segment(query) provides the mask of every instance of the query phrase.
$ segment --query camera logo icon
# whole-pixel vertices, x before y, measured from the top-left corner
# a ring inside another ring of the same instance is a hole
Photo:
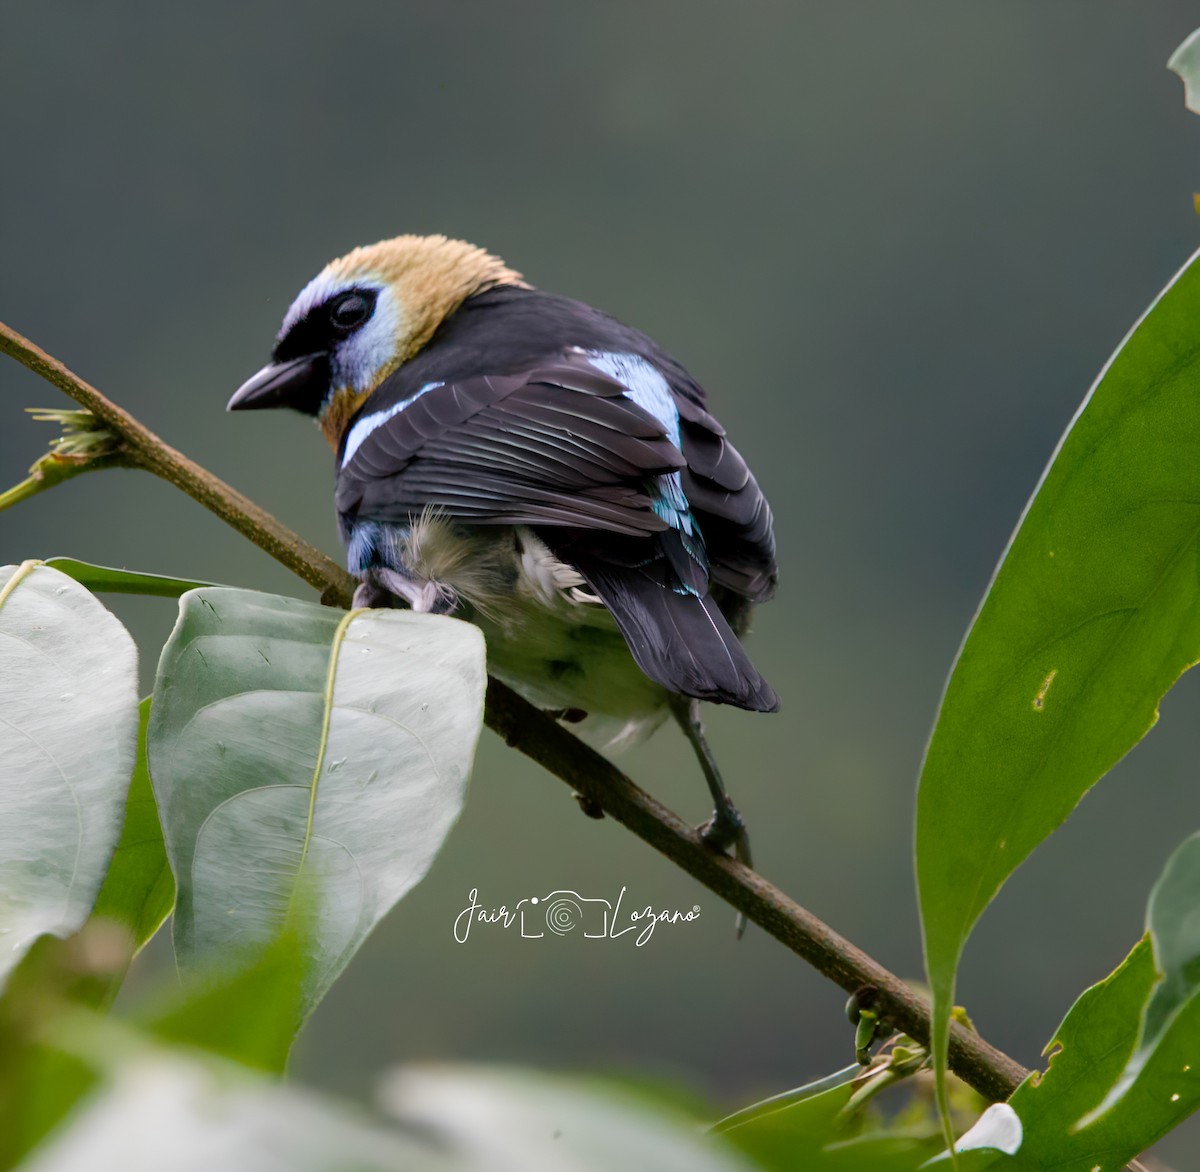
[[[580,928],[585,938],[603,938],[609,935],[613,913],[612,904],[607,899],[584,897],[572,890],[556,890],[543,897],[532,897],[529,902],[538,909],[547,929],[556,935],[564,936]],[[540,932],[523,933],[523,935],[542,935]],[[539,917],[531,916],[535,923]]]

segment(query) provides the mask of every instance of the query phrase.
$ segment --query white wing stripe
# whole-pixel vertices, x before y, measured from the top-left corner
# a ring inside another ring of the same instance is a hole
[[[409,406],[424,394],[445,385],[443,381],[434,381],[424,385],[411,396],[393,405],[362,417],[354,423],[348,434],[341,465],[344,468],[368,436],[375,430]]]

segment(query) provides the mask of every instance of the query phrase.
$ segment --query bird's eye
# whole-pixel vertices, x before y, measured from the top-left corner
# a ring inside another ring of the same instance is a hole
[[[328,311],[330,323],[340,332],[348,332],[363,324],[370,316],[374,307],[374,300],[360,292],[351,291],[340,296],[329,304]]]

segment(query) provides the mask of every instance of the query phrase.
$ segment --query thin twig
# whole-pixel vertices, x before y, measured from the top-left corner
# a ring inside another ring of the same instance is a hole
[[[497,679],[489,677],[484,720],[499,735],[667,857],[849,993],[873,988],[873,1007],[881,1019],[924,1044],[929,1044],[929,1005],[906,984],[748,867],[708,848],[694,830],[603,757]],[[251,501],[170,446],[34,344],[0,323],[0,349],[90,410],[123,439],[138,464],[183,490],[317,589],[327,604],[348,606],[355,582],[342,568]],[[992,1101],[1005,1100],[1029,1072],[1011,1058],[955,1022],[951,1029],[949,1064],[954,1073]]]
[[[322,600],[334,605],[348,606],[356,583],[337,563],[276,520],[271,514],[174,448],[26,338],[0,323],[0,351],[15,359],[88,409],[125,441],[127,455],[133,463],[165,479],[209,509],[305,581],[329,595]]]

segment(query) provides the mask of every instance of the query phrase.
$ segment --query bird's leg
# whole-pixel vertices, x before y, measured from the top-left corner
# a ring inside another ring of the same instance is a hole
[[[700,702],[694,698],[673,694],[670,700],[672,713],[695,751],[715,804],[713,816],[700,829],[701,836],[708,845],[721,852],[726,852],[732,845],[737,860],[748,866],[752,865],[748,833],[744,822],[728,795],[711,749],[706,740],[700,713]]]
[[[728,795],[711,749],[706,740],[697,699],[672,693],[670,704],[673,715],[695,751],[716,806],[712,816],[699,830],[704,843],[723,853],[732,845],[738,861],[751,868],[752,864],[748,833],[744,821]],[[747,920],[740,910],[735,916],[735,933],[739,940],[744,934]]]

